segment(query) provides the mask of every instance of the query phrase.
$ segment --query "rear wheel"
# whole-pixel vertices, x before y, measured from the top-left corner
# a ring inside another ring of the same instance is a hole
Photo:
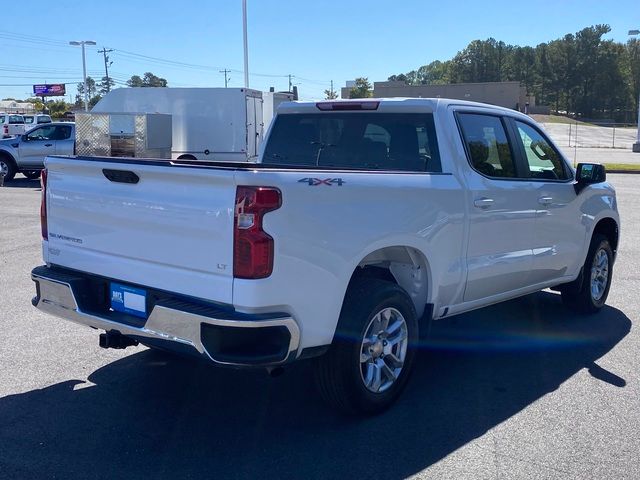
[[[601,234],[597,234],[593,236],[583,269],[583,277],[580,285],[569,284],[562,289],[562,299],[565,304],[574,310],[585,313],[594,313],[598,311],[605,305],[609,292],[613,270],[613,254],[608,238]]]
[[[14,161],[10,158],[6,156],[0,156],[0,175],[4,175],[4,181],[11,181],[14,177],[16,173],[16,167]]]
[[[22,173],[27,179],[34,180],[39,178],[41,174],[41,172],[40,170],[36,170],[34,171],[23,171]]]
[[[316,360],[315,375],[318,387],[322,397],[330,405],[346,414],[374,414],[388,408],[397,398],[406,384],[413,364],[418,333],[417,317],[412,301],[403,289],[393,283],[383,280],[367,278],[353,281],[346,296],[333,344],[327,353]]]

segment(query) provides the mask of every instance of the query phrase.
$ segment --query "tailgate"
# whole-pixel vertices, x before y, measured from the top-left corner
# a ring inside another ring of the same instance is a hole
[[[232,303],[233,269],[233,214],[236,188],[233,170],[178,166],[161,162],[123,162],[88,160],[60,157],[47,157],[47,209],[49,238],[44,247],[45,262],[141,285],[224,303]],[[102,169],[118,170],[135,173],[140,179],[136,184],[109,180]]]

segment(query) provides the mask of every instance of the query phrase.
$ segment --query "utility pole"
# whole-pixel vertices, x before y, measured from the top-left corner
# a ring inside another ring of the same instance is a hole
[[[330,84],[331,84],[330,88],[331,96],[333,96],[334,88],[333,84],[333,80],[331,80]]]
[[[292,74],[288,74],[288,92],[292,92],[292,79],[293,75]]]
[[[111,91],[110,90],[110,83],[108,71],[108,66],[109,66],[114,62],[109,62],[109,57],[106,55],[114,50],[112,49],[108,49],[107,51],[106,47],[103,47],[103,49],[98,51],[98,53],[102,53],[104,57],[106,83],[106,85],[107,92]]]
[[[225,68],[224,70],[219,71],[219,73],[223,73],[225,77],[225,88],[229,87],[228,86],[228,73],[232,72],[231,71]]]

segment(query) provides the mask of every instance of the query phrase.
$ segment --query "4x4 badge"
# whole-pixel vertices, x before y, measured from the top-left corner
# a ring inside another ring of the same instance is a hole
[[[346,182],[341,178],[329,178],[325,179],[315,178],[304,178],[297,181],[301,183],[306,183],[310,186],[314,186],[325,185],[329,186],[336,185],[341,186]]]

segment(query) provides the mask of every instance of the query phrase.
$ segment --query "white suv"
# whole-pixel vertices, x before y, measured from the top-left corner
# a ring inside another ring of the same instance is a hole
[[[50,115],[42,114],[27,114],[23,115],[24,119],[25,131],[27,131],[32,128],[39,125],[50,123],[52,123],[52,119]]]
[[[25,131],[25,121],[23,116],[19,114],[14,114],[0,113],[0,138],[8,138],[14,136],[22,135]]]

